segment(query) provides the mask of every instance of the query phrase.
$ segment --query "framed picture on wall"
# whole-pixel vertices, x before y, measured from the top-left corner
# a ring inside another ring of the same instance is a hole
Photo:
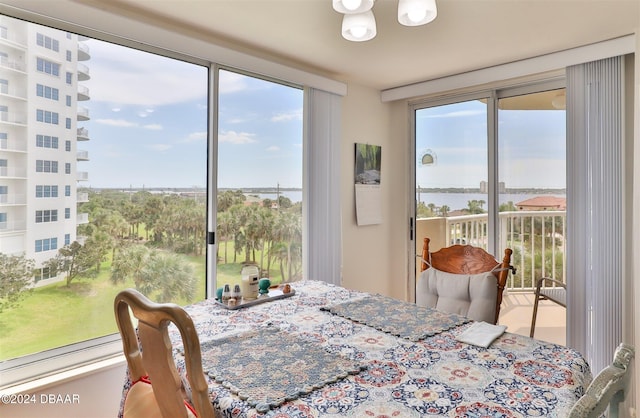
[[[381,182],[381,146],[368,144],[355,143],[355,164],[354,177],[356,212],[356,218],[358,226],[380,224],[382,221],[382,213],[381,192],[380,188]]]

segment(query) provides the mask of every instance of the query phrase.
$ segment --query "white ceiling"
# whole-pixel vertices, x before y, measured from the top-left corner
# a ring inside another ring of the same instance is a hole
[[[434,22],[421,27],[404,27],[397,22],[397,0],[377,0],[373,9],[377,23],[377,36],[373,40],[359,43],[344,40],[340,34],[342,16],[332,9],[331,0],[111,0],[107,3],[94,0],[74,0],[78,2],[121,9],[142,19],[167,23],[206,33],[227,46],[232,45],[261,56],[275,57],[281,62],[345,81],[353,82],[382,90],[571,48],[634,33],[640,28],[640,0],[437,0],[438,16]]]

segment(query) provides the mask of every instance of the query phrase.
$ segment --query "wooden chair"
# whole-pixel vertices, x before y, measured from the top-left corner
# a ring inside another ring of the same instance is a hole
[[[429,266],[427,262],[435,269],[449,273],[456,274],[474,275],[491,272],[497,278],[497,289],[495,305],[495,314],[494,325],[498,321],[504,287],[506,286],[509,270],[511,270],[515,273],[515,269],[510,263],[512,250],[508,248],[504,251],[504,257],[502,262],[498,262],[494,257],[481,248],[468,245],[454,245],[444,248],[432,253],[429,249],[430,238],[424,238],[422,256],[421,271],[426,270]]]
[[[609,408],[608,418],[616,418],[620,416],[626,416],[626,414],[618,414],[618,405],[624,400],[625,392],[630,381],[629,365],[635,353],[634,347],[623,343],[618,346],[614,355],[613,363],[601,371],[591,383],[582,397],[574,405],[570,411],[569,418],[600,418],[607,408]]]
[[[530,333],[530,337],[534,337],[535,326],[537,317],[538,305],[540,300],[548,300],[566,308],[566,286],[563,282],[549,278],[543,277],[537,280],[534,298],[534,305]]]
[[[115,318],[122,338],[123,349],[128,365],[130,378],[133,384],[126,397],[124,408],[124,418],[142,417],[149,418],[186,418],[196,416],[200,418],[212,418],[216,416],[208,393],[208,386],[203,373],[199,339],[191,318],[180,306],[173,304],[160,304],[152,302],[136,290],[128,289],[117,294],[114,303]],[[193,408],[189,403],[185,388],[175,365],[172,348],[167,329],[170,322],[174,323],[180,332],[184,344],[185,364],[192,397]],[[129,309],[138,320],[137,335],[133,325]]]

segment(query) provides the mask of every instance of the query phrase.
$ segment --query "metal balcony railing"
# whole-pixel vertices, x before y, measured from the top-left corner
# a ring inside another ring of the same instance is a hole
[[[566,274],[566,211],[515,211],[515,212],[499,212],[499,253],[496,257],[501,260],[505,248],[511,248],[513,252],[511,262],[517,270],[517,274],[509,276],[507,288],[511,290],[533,291],[535,280],[540,277],[549,277],[565,282]],[[419,255],[422,247],[422,237],[431,237],[433,249],[456,244],[468,244],[487,249],[488,241],[488,214],[483,214],[461,216],[426,218],[418,219],[416,225],[416,250]]]

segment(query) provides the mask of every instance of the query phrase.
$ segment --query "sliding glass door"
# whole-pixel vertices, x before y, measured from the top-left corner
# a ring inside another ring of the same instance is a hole
[[[513,250],[512,263],[517,269],[518,275],[511,275],[508,284],[510,290],[532,290],[538,277],[565,278],[566,178],[565,100],[563,81],[522,88],[490,91],[460,100],[426,102],[414,107],[415,163],[415,252],[420,255],[424,237],[430,238],[430,250],[457,244],[468,244],[484,248],[501,260],[505,247]],[[417,274],[421,263],[416,263]]]

